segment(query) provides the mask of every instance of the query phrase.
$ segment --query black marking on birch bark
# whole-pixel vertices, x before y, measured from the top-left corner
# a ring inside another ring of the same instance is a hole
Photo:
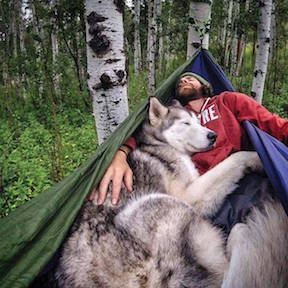
[[[121,82],[125,75],[125,72],[122,70],[115,71],[114,69],[114,71],[118,78],[118,81]]]
[[[268,38],[265,38],[265,43],[270,43],[270,37],[266,37]]]
[[[87,74],[87,80],[91,79],[90,78],[90,74],[88,72]]]
[[[261,1],[259,1],[259,6],[260,8],[265,7],[265,5],[264,1],[259,0]]]
[[[118,122],[117,122],[114,120],[111,124],[111,125],[116,127],[117,125],[118,127]],[[110,118],[110,120],[111,120],[111,119]]]
[[[108,52],[108,49],[110,45],[110,42],[107,36],[106,35],[102,35],[96,34],[98,35],[94,35],[94,36],[88,43],[88,44],[95,54],[99,57],[100,57]]]
[[[116,5],[117,9],[120,13],[123,13],[125,6],[125,1],[121,0],[114,0],[114,4]]]
[[[256,92],[252,91],[251,90],[251,95],[255,100],[256,96]]]
[[[101,85],[104,90],[111,88],[113,85],[113,84],[109,75],[105,73],[104,73],[100,76],[100,80],[102,85]]]
[[[105,64],[109,64],[114,63],[121,61],[121,59],[116,58],[114,59],[109,59],[105,60]]]
[[[193,47],[198,49],[201,45],[201,43],[197,42],[192,42],[192,45]]]
[[[87,21],[89,25],[92,25],[98,22],[103,22],[109,18],[107,18],[99,14],[94,11],[92,11],[87,17]]]
[[[121,99],[117,100],[112,102],[116,105],[120,103],[121,101]]]
[[[259,75],[257,74],[263,75],[264,73],[262,70],[258,69],[259,70],[255,70],[254,72],[254,76],[255,78]]]
[[[88,31],[90,35],[94,36],[97,35],[101,34],[101,32],[103,32],[105,28],[103,25],[99,25],[94,23],[95,24],[91,24]]]

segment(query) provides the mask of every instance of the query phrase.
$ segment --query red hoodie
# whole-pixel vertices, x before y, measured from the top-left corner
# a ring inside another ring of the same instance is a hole
[[[235,92],[223,92],[220,95],[207,99],[201,110],[201,124],[214,131],[217,133],[217,139],[215,148],[209,151],[197,153],[192,157],[192,159],[201,175],[228,157],[232,153],[242,150],[249,150],[249,141],[241,123],[245,120],[247,120],[254,124],[264,131],[273,136],[287,145],[288,143],[288,121],[280,118],[278,115],[271,113],[252,98],[244,94]],[[126,144],[135,149],[135,141],[132,137],[127,140]],[[186,109],[193,111],[188,104]]]

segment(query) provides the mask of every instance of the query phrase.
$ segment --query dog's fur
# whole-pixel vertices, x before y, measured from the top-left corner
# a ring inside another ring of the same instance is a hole
[[[238,287],[286,287],[288,279],[287,217],[279,203],[268,195],[261,209],[255,208],[247,219],[247,223],[234,226],[226,244],[220,230],[211,225],[208,218],[216,212],[226,195],[232,192],[247,170],[261,170],[261,162],[255,152],[239,152],[232,155],[224,161],[200,177],[191,160],[191,154],[212,148],[215,141],[215,133],[199,124],[196,116],[176,105],[167,108],[161,105],[156,98],[150,98],[149,118],[143,125],[137,138],[137,148],[130,156],[130,162],[134,175],[134,192],[129,195],[122,191],[120,202],[117,207],[112,206],[109,198],[102,206],[86,203],[74,227],[74,231],[65,245],[56,276],[60,287],[134,287],[166,287]]]

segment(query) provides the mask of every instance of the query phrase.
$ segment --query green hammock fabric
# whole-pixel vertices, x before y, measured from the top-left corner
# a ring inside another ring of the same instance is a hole
[[[51,188],[18,208],[5,218],[0,219],[0,233],[1,237],[0,248],[0,288],[6,288],[28,287],[35,278],[54,254],[61,244],[73,222],[83,202],[94,186],[97,185],[111,162],[116,151],[134,131],[143,120],[147,111],[147,100],[123,122],[99,148],[93,156],[83,165],[73,173]],[[156,91],[156,95],[164,104],[173,96],[175,84],[178,78],[193,62],[199,51],[189,60],[177,69]]]

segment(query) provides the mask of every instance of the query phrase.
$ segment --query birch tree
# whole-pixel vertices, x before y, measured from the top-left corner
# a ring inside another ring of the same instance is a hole
[[[43,93],[43,84],[41,66],[41,61],[40,57],[41,53],[41,47],[40,43],[44,37],[43,34],[42,23],[40,18],[39,22],[37,18],[36,7],[34,1],[32,1],[31,3],[31,7],[33,26],[33,31],[34,35],[37,35],[38,37],[39,38],[34,41],[35,44],[36,56],[37,67],[38,66],[37,80],[39,96],[41,97]]]
[[[168,0],[168,3],[166,4],[168,7],[168,18],[167,22],[168,24],[166,28],[165,43],[165,58],[166,66],[165,68],[167,72],[169,69],[170,61],[170,45],[171,41],[170,34],[171,16],[171,12],[172,0]]]
[[[26,73],[25,68],[26,62],[25,57],[26,59],[26,52],[24,40],[25,24],[24,14],[22,10],[22,0],[19,1],[18,9],[18,13],[19,23],[18,27],[19,31],[19,37],[20,51],[21,55],[24,59],[24,61],[22,61],[23,66],[21,70],[21,76],[22,90],[23,98],[24,102],[26,102],[27,96],[25,85],[26,81]]]
[[[233,0],[229,0],[228,14],[227,21],[227,27],[226,40],[225,51],[224,56],[225,54],[224,61],[224,66],[227,72],[227,70],[228,70],[230,54],[231,42],[232,23],[233,2]]]
[[[99,145],[105,140],[128,115],[127,84],[127,75],[125,69],[124,36],[123,21],[123,15],[124,3],[121,1],[115,1],[111,0],[101,1],[86,0],[87,25],[86,26],[87,52],[87,84],[89,92],[93,101],[93,112],[96,124]]]
[[[56,92],[59,93],[59,86],[60,78],[56,68],[57,68],[57,60],[59,52],[59,48],[57,36],[56,16],[55,15],[56,11],[55,10],[55,0],[52,0],[50,3],[50,9],[53,13],[52,12],[53,18],[52,16],[50,21],[51,27],[51,38],[52,54],[53,72],[54,83]]]
[[[259,0],[259,17],[257,33],[257,45],[258,49],[256,57],[252,87],[251,94],[252,96],[257,102],[262,103],[263,92],[268,63],[269,52],[270,42],[270,32],[271,20],[272,4],[272,0]]]
[[[163,30],[161,17],[162,11],[162,0],[156,0],[156,20],[157,24],[158,40],[158,70],[160,71],[162,70],[163,56]]]
[[[134,24],[134,73],[137,75],[142,65],[141,62],[141,49],[140,32],[139,27],[140,29],[140,13],[141,1],[139,0],[134,0],[134,16],[133,20]]]
[[[187,59],[193,56],[196,50],[201,46],[207,50],[209,46],[209,34],[211,18],[211,11],[212,1],[206,0],[199,1],[191,0],[189,10],[189,27],[187,43]]]
[[[152,1],[148,1],[148,41],[147,45],[148,59],[148,94],[150,95],[154,95],[155,89],[155,62],[156,40],[156,36],[157,30],[156,25],[155,0],[150,0]]]
[[[233,33],[233,37],[231,51],[231,59],[230,74],[231,76],[235,76],[235,74],[237,63],[238,49],[239,35],[239,31],[240,5],[240,0],[236,0],[235,2],[234,9],[234,14],[235,14],[234,18]]]
[[[220,44],[221,42],[221,47],[225,47],[226,34],[227,30],[227,25],[226,16],[223,22],[223,27],[221,31],[221,39]],[[223,3],[224,10],[226,11],[227,8],[228,10],[228,1],[226,0],[224,0]]]
[[[13,55],[15,63],[16,63],[18,57],[17,44],[17,15],[18,17],[17,12],[18,11],[17,6],[20,4],[16,1],[18,0],[14,0],[14,10],[12,13],[11,25],[11,29],[13,44]],[[15,86],[16,90],[16,98],[19,99],[20,97],[20,83],[18,67],[15,66],[14,79]]]

